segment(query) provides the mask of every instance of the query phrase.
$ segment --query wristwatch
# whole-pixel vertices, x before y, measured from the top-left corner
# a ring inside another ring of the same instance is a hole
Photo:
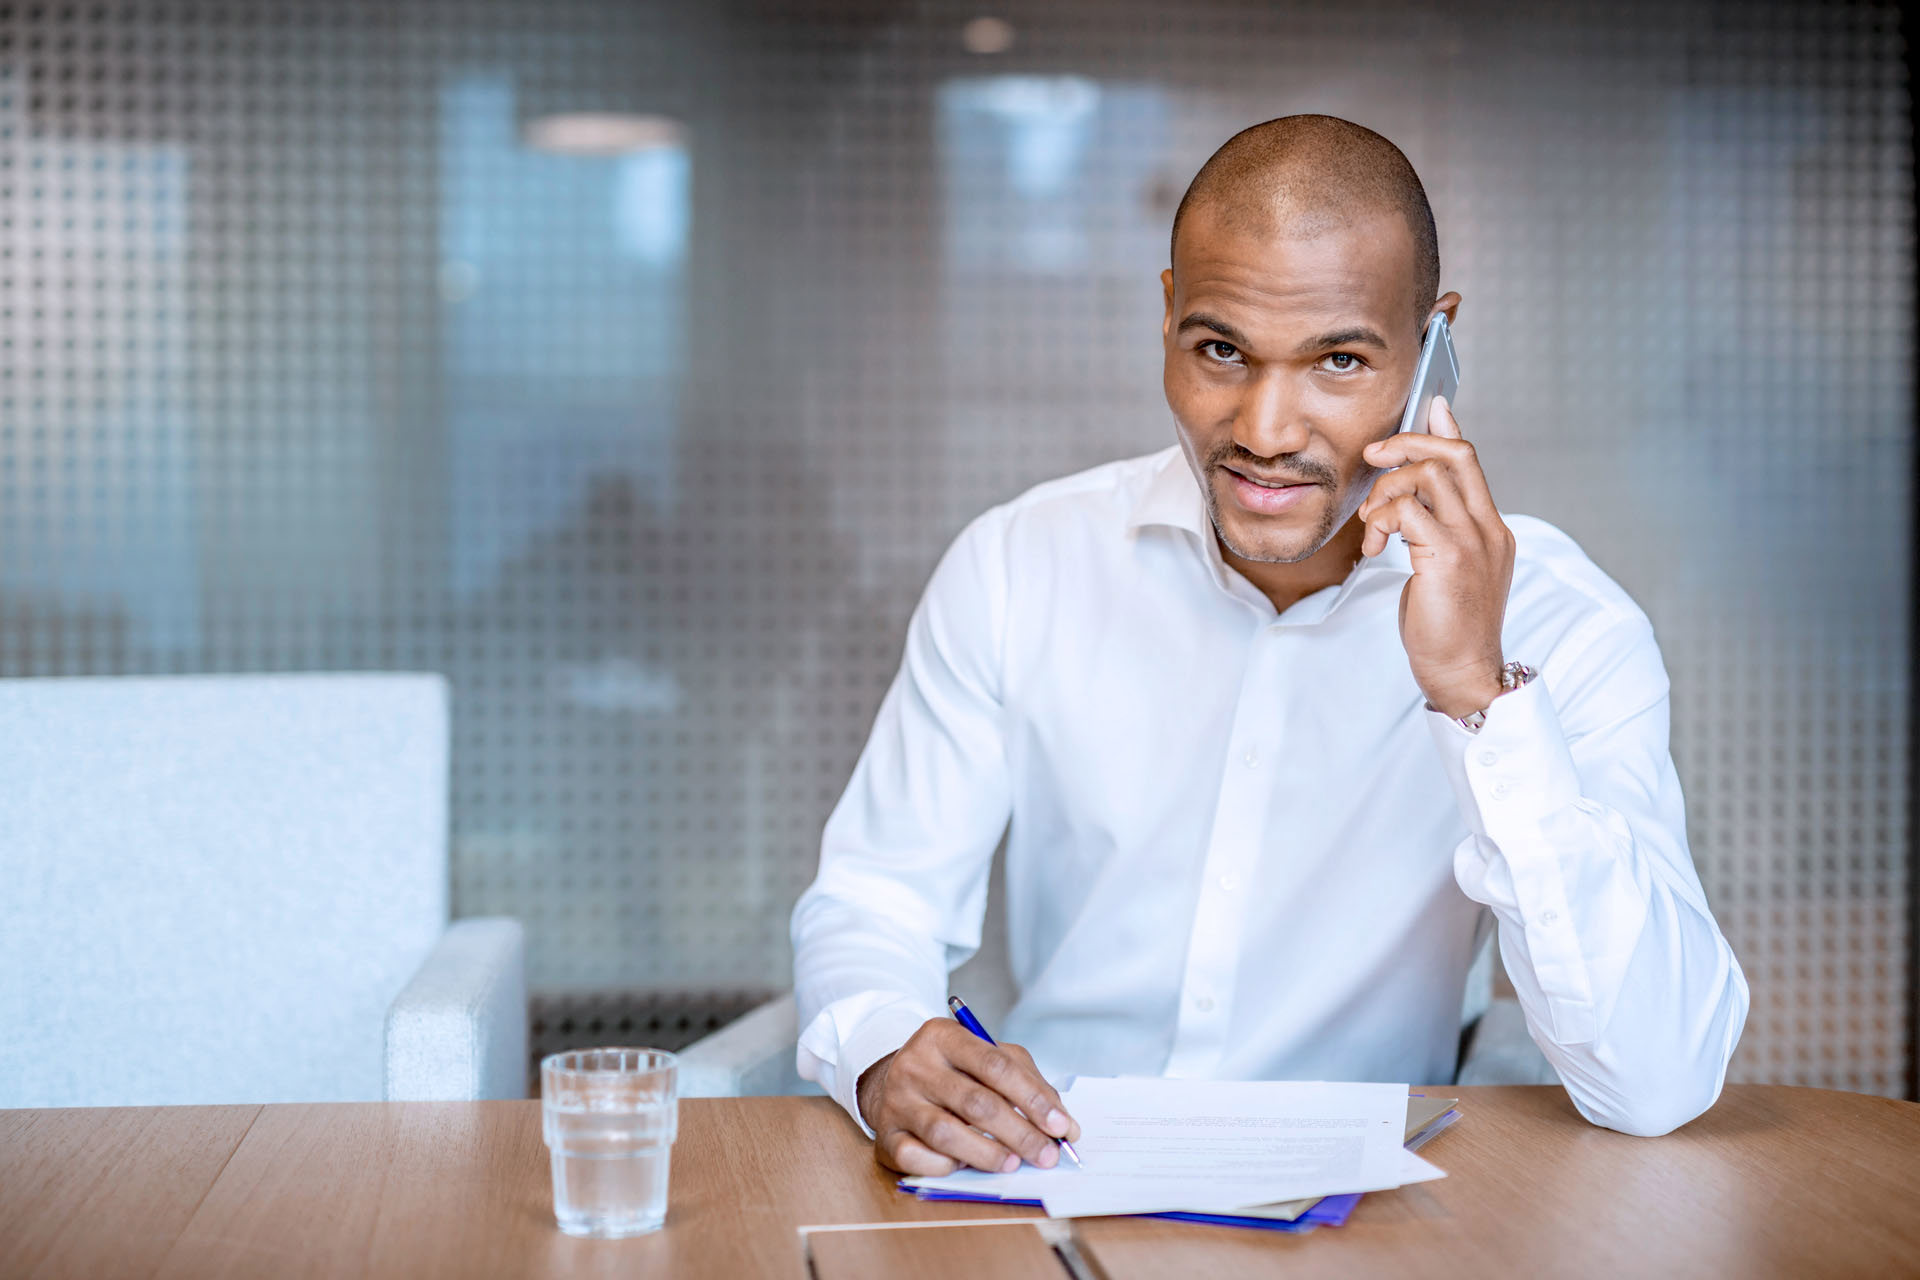
[[[1501,694],[1520,688],[1537,677],[1538,673],[1535,668],[1519,662],[1507,662],[1500,671]],[[1477,734],[1484,725],[1487,713],[1485,708],[1455,719],[1469,733]],[[1425,706],[1430,711],[1440,711],[1430,701]]]

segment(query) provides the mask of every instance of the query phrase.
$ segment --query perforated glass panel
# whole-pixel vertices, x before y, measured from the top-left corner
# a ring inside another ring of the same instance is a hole
[[[0,4],[0,670],[7,674],[390,668],[442,669],[455,684],[455,907],[524,919],[547,1038],[689,1034],[789,979],[785,921],[898,656],[906,618],[940,549],[971,515],[1037,481],[1172,439],[1159,384],[1159,283],[1172,207],[1198,164],[1238,127],[1293,110],[1342,113],[1399,141],[1426,179],[1440,224],[1444,286],[1461,291],[1462,413],[1504,505],[1565,526],[1652,614],[1674,678],[1675,743],[1702,880],[1753,982],[1754,1009],[1733,1076],[1897,1092],[1905,1044],[1912,197],[1906,72],[1894,5],[1023,2],[1004,6],[1012,47],[973,54],[961,38],[974,6],[868,0],[837,5],[338,0],[330,3]],[[540,125],[585,111],[642,118],[639,142],[613,148]]]

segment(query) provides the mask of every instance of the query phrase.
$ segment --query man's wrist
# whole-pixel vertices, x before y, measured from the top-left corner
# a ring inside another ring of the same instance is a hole
[[[1461,715],[1455,715],[1430,701],[1426,704],[1429,710],[1449,715],[1464,730],[1477,735],[1485,724],[1492,704],[1499,696],[1520,688],[1534,680],[1539,675],[1535,668],[1519,662],[1507,662],[1498,669],[1497,688],[1478,706]]]
[[[1502,679],[1502,663],[1498,659],[1474,678],[1429,694],[1426,703],[1428,709],[1440,712],[1456,720],[1487,710],[1495,699],[1505,690]]]
[[[888,1053],[862,1072],[856,1084],[855,1099],[860,1117],[869,1129],[874,1128],[872,1103],[876,1102],[884,1086],[885,1075],[895,1053]]]

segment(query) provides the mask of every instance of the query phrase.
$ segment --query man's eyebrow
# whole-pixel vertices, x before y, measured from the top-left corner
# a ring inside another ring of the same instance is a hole
[[[1388,344],[1377,332],[1365,326],[1350,326],[1317,336],[1300,343],[1296,349],[1298,353],[1303,354],[1338,346],[1357,345],[1371,345],[1382,350],[1388,350]]]
[[[1188,314],[1180,322],[1175,333],[1184,334],[1188,329],[1201,328],[1212,330],[1237,346],[1246,347],[1250,345],[1244,335],[1232,325],[1210,314],[1197,312]]]
[[[1303,354],[1339,346],[1354,345],[1370,345],[1383,350],[1388,349],[1388,344],[1377,332],[1363,325],[1355,325],[1321,334],[1298,344],[1296,351]],[[1176,333],[1183,333],[1190,329],[1199,328],[1213,331],[1237,346],[1247,348],[1251,346],[1249,340],[1237,329],[1226,321],[1208,313],[1195,312],[1187,315],[1180,321]]]

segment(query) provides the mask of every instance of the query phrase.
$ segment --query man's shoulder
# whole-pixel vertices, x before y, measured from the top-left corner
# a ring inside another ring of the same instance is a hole
[[[1040,483],[976,516],[954,537],[929,583],[929,595],[944,596],[970,582],[993,598],[1007,593],[1016,577],[1029,582],[1045,577],[1046,566],[1071,565],[1081,576],[1104,561],[1111,562],[1113,551],[1124,546],[1129,519],[1150,484],[1177,448],[1118,460]]]
[[[974,523],[997,530],[1002,536],[1022,541],[1068,535],[1123,534],[1129,517],[1157,475],[1178,454],[1176,445],[1152,453],[1115,460],[1036,484],[1015,497],[984,512]]]
[[[1604,637],[1613,637],[1621,644],[1634,647],[1651,640],[1651,625],[1643,610],[1620,584],[1600,568],[1572,536],[1545,520],[1525,515],[1502,515],[1516,542],[1514,577],[1508,603],[1508,639],[1519,641],[1525,652],[1516,655],[1535,661],[1551,657],[1570,658]]]

